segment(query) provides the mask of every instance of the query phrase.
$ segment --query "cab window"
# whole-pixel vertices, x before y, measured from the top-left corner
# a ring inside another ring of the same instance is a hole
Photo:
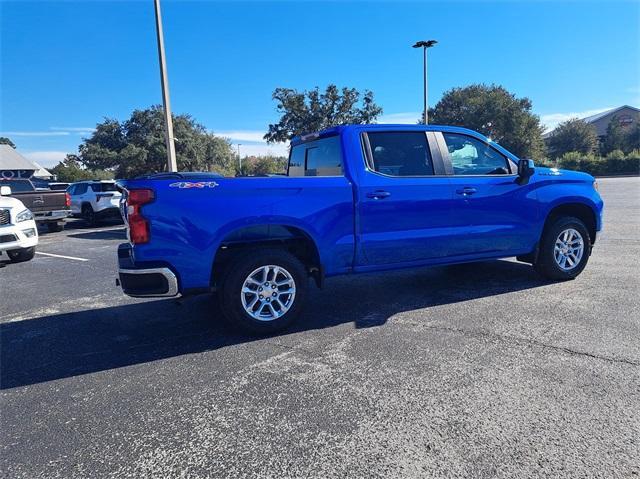
[[[367,134],[371,150],[372,164],[370,168],[379,173],[391,176],[429,176],[434,174],[434,169],[425,133],[417,131],[411,132],[395,131],[391,132],[371,132]]]
[[[511,174],[509,162],[507,158],[489,145],[473,137],[462,134],[442,132],[451,161],[455,175],[490,175]]]
[[[300,144],[293,147],[290,154],[288,176],[343,176],[341,143],[338,135]]]

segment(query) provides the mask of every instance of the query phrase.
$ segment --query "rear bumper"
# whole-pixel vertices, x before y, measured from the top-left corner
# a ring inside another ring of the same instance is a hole
[[[161,266],[153,267],[136,265],[131,256],[131,246],[126,243],[119,245],[118,252],[119,267],[117,284],[122,287],[123,292],[132,297],[175,297],[180,294],[178,279],[175,273],[168,266]]]
[[[33,212],[34,218],[37,222],[47,222],[60,221],[66,219],[71,214],[69,210],[53,210],[55,211],[36,212],[38,211]]]

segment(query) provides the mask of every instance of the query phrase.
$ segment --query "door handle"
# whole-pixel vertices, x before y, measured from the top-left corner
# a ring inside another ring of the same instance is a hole
[[[381,190],[377,190],[377,191],[367,193],[367,197],[369,198],[376,199],[383,199],[388,197],[392,194],[390,192]]]
[[[477,192],[477,189],[472,187],[463,187],[465,188],[455,190],[457,191],[455,192],[460,195],[468,196],[472,195]]]

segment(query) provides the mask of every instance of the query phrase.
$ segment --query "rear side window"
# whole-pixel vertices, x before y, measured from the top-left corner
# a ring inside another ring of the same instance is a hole
[[[83,183],[76,185],[76,188],[74,192],[75,195],[78,195],[86,193],[87,191],[88,184],[86,183]]]
[[[373,164],[369,166],[375,171],[390,176],[429,176],[435,174],[425,132],[407,132],[395,131],[393,132],[368,132],[368,136]]]
[[[339,136],[332,136],[294,146],[291,151],[289,163],[289,176],[343,176],[342,159],[342,153]]]
[[[94,192],[103,192],[116,191],[116,188],[115,183],[95,183],[91,185],[91,187]]]

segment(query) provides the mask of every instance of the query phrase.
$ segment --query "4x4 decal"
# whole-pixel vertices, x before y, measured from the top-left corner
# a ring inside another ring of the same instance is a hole
[[[170,184],[169,187],[178,188],[188,189],[193,188],[200,188],[198,189],[207,188],[214,188],[220,185],[214,181],[208,182],[175,182]]]

